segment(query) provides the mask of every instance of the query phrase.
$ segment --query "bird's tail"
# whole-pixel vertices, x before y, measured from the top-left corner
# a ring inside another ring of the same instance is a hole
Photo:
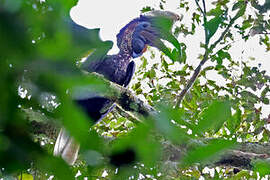
[[[62,128],[60,131],[55,144],[54,149],[54,155],[57,156],[61,156],[68,164],[73,165],[77,159],[78,153],[80,146],[77,142],[75,142],[74,138],[70,136],[68,132]]]

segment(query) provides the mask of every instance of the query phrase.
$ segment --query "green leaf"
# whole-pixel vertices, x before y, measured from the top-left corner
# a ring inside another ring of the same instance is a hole
[[[227,127],[230,131],[232,135],[239,126],[241,122],[241,111],[240,109],[236,109],[238,110],[228,119],[227,123]]]
[[[259,101],[259,97],[258,97],[254,94],[248,91],[243,91],[239,94],[241,94],[242,98],[244,98],[249,101],[253,103],[257,103],[255,102]]]
[[[141,10],[141,14],[142,13],[148,12],[153,10],[154,9],[149,6],[145,6],[147,7],[143,7]]]
[[[189,151],[185,157],[183,158],[182,162],[181,162],[184,167],[191,165],[195,163],[204,163],[213,159],[219,155],[219,154],[228,149],[233,147],[235,143],[235,141],[230,141],[222,139],[213,139],[215,140],[211,140],[207,145],[203,145],[199,146],[199,145],[194,149]]]
[[[160,154],[160,144],[151,137],[151,135],[150,131],[152,127],[151,128],[152,125],[145,123],[147,124],[141,124],[139,125],[133,130],[128,134],[128,136],[118,138],[117,140],[113,142],[112,147],[112,153],[122,152],[128,149],[132,149],[135,153],[135,161],[138,161],[143,163],[146,165],[154,166],[159,158]]]
[[[145,69],[148,63],[147,59],[144,57],[142,57],[141,60],[143,61],[142,66],[143,69]]]
[[[205,14],[208,16],[213,16],[217,17],[222,15],[224,12],[221,8],[220,4],[219,6],[218,6],[214,9],[212,9],[208,12]]]
[[[266,94],[270,92],[270,90],[269,86],[266,86],[262,92],[261,94],[261,98],[263,98],[267,95]]]
[[[244,20],[246,21],[243,21],[243,24],[241,28],[244,30],[250,27],[252,27],[252,21],[248,20]]]
[[[205,25],[204,25],[206,29],[207,33],[207,40],[209,41],[211,37],[215,34],[218,28],[222,21],[222,17],[221,16],[217,16],[211,19],[212,20],[207,21]]]
[[[46,156],[44,155],[40,157],[37,162],[37,167],[41,169],[43,173],[48,173],[48,172],[52,173],[59,179],[65,179],[70,180],[74,179],[74,175],[75,175],[71,170],[69,166],[65,163],[63,159],[51,156]]]
[[[243,3],[241,3],[240,7],[239,5],[239,10],[234,18],[235,19],[239,18],[239,17],[243,16],[246,10],[246,8],[247,6],[245,2]]]
[[[231,58],[231,57],[229,53],[222,50],[219,50],[217,53],[219,58],[222,59],[223,62],[223,59],[227,58],[229,61]]]
[[[270,103],[268,98],[263,98],[262,102],[267,105]]]
[[[208,106],[209,107],[205,109],[200,116],[198,124],[196,130],[199,133],[203,133],[204,131],[213,130],[214,130],[214,132],[218,131],[226,120],[228,120],[231,116],[231,107],[229,101],[220,101],[215,100],[213,103]]]
[[[242,8],[245,4],[246,3],[242,0],[239,1],[233,5],[232,11],[233,10],[234,12],[234,10]]]
[[[19,174],[18,179],[23,180],[33,180],[33,176],[30,174],[28,174],[24,173],[20,175]]]
[[[158,130],[159,131],[169,139],[174,142],[177,143],[181,143],[189,139],[189,138],[186,133],[185,130],[178,127],[170,121],[173,120],[177,122],[182,125],[184,125],[191,129],[193,129],[192,125],[185,121],[183,112],[178,109],[173,109],[175,108],[162,104],[158,104],[158,107],[157,107],[160,112],[160,113],[155,116],[155,119],[156,127]]]
[[[246,170],[242,170],[235,175],[234,176],[232,179],[233,180],[244,179],[249,178],[247,179],[252,179],[252,175],[250,175],[250,171]]]
[[[168,71],[168,68],[169,66],[165,59],[162,59],[162,66],[166,69],[164,70]]]
[[[259,160],[255,162],[253,168],[254,166],[253,170],[259,172],[259,174],[262,176],[266,176],[264,175],[270,174],[270,162],[266,161]]]
[[[161,16],[159,16],[152,19],[151,18],[152,23],[155,28],[159,29],[160,33],[161,39],[165,40],[169,42],[175,47],[175,51],[173,52],[170,51],[164,44],[161,40],[157,39],[155,42],[156,47],[157,47],[166,55],[172,60],[175,61],[179,61],[179,59],[181,56],[181,46],[176,37],[174,35],[173,37],[172,31],[173,23],[174,23],[171,19],[165,18]]]
[[[141,83],[139,82],[137,82],[137,83],[133,85],[132,89],[135,90],[136,90],[141,87]]]
[[[152,79],[156,77],[156,73],[154,69],[151,69],[149,74],[149,78]]]

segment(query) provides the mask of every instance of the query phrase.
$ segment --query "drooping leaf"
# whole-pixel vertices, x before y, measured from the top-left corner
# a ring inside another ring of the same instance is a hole
[[[174,35],[172,33],[172,28],[174,23],[171,19],[165,18],[161,16],[162,17],[157,17],[152,19],[153,26],[155,26],[160,32],[161,39],[165,40],[171,43],[175,48],[173,52],[172,52],[164,45],[162,41],[158,40],[155,42],[163,53],[168,56],[171,60],[176,61],[180,61],[181,63],[180,59],[182,55],[181,52],[183,51],[181,45]]]

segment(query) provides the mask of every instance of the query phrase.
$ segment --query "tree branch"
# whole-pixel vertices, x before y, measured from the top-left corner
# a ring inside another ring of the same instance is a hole
[[[205,32],[205,52],[204,56],[202,60],[195,70],[191,78],[185,87],[178,96],[177,98],[175,107],[179,107],[182,101],[186,94],[193,85],[195,81],[198,77],[201,71],[202,66],[203,66],[208,59],[208,56],[213,50],[217,45],[225,36],[238,17],[238,12],[231,20],[227,27],[226,28],[222,33],[218,39],[208,48],[208,43],[210,42],[206,39],[209,39],[208,36],[206,27],[204,28]],[[204,23],[205,25],[207,21],[206,17],[206,14],[203,14],[204,18]],[[204,0],[203,0],[204,12],[206,11],[205,2]],[[197,1],[198,0],[195,0],[197,5],[200,7]]]
[[[202,0],[203,3],[204,13],[206,16],[206,9],[205,0]]]
[[[259,159],[265,160],[270,157],[270,143],[266,144],[252,143],[240,143],[232,149],[226,151],[213,161],[209,162],[209,165],[216,165],[233,166],[241,168],[250,169],[252,168],[252,161]],[[103,78],[103,76],[97,74],[93,74],[98,78],[101,78],[109,84],[110,88],[107,88],[104,95],[116,102],[126,111],[130,111],[134,114],[141,116],[149,116],[151,117],[159,113],[150,106],[146,104],[135,96],[127,89]],[[163,145],[163,163],[168,161],[173,162],[181,162],[181,159],[193,148],[200,144],[206,144],[210,139],[202,139],[194,143],[190,142],[184,143],[179,146],[173,144],[167,141]],[[46,134],[51,137],[56,135],[56,129],[48,122],[35,122],[31,121],[31,124],[34,128],[34,134]],[[32,112],[28,112],[26,111],[28,119],[32,120]],[[54,133],[48,133],[48,129],[52,129]]]
[[[227,151],[223,156],[221,156],[219,160],[214,163],[215,165],[232,166],[247,169],[252,169],[252,161],[259,160],[257,159],[266,160],[269,156],[269,154],[263,153],[257,152],[259,153],[245,152],[238,150],[229,150],[231,151]]]
[[[105,96],[121,106],[124,110],[128,111],[134,114],[138,117],[146,117],[154,115],[156,112],[154,108],[148,105],[137,97],[133,95],[133,93],[129,90],[124,87],[121,86],[106,79],[101,75],[97,73],[89,73],[99,79],[100,79],[109,86],[101,93]]]
[[[270,156],[270,143],[266,144],[252,143],[241,143],[233,149],[228,150],[224,152],[218,157],[208,162],[207,165],[210,166],[214,165],[229,166],[241,168],[246,169],[252,169],[252,162],[256,160],[267,160]],[[186,152],[188,152],[193,148],[186,144],[182,144],[181,146],[175,146],[168,143],[164,145],[164,149],[165,155],[164,153],[163,161],[180,162],[182,158],[186,155]]]
[[[188,82],[184,89],[182,90],[180,94],[177,98],[176,106],[174,107],[179,107],[181,102],[182,102],[183,99],[186,94],[193,85],[195,81],[199,75],[199,74],[201,71],[202,66],[204,65],[207,60],[208,56],[208,53],[206,52],[203,59],[197,67],[194,72],[191,78]]]
[[[204,65],[208,58],[208,52],[209,52],[208,48],[209,40],[207,30],[205,26],[204,26],[205,38],[205,53],[203,59],[195,70],[191,78],[188,82],[184,89],[181,92],[178,96],[177,98],[175,107],[179,107],[184,97],[189,90],[193,85],[195,81],[199,75],[200,71],[201,71],[201,67]],[[204,25],[207,23],[206,12],[206,10],[205,1],[203,0],[203,7],[204,9],[202,10],[197,0],[195,0],[195,1],[197,5],[201,11],[202,12],[204,21]]]

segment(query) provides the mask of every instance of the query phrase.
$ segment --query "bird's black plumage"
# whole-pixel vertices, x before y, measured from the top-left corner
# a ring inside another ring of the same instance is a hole
[[[92,61],[86,64],[88,65],[82,67],[89,72],[96,72],[103,75],[107,79],[122,86],[126,87],[129,83],[134,73],[135,69],[135,63],[131,59],[138,56],[142,55],[144,49],[146,49],[147,42],[146,38],[139,33],[144,30],[150,26],[150,23],[137,18],[123,28],[117,36],[118,40],[119,53],[115,55],[105,55],[99,59],[92,59],[91,54],[86,61]],[[75,100],[90,117],[94,122],[101,120],[106,114],[113,109],[108,105],[114,104],[109,99],[102,97],[90,97],[92,98],[79,99]],[[101,104],[104,103],[103,107]]]

